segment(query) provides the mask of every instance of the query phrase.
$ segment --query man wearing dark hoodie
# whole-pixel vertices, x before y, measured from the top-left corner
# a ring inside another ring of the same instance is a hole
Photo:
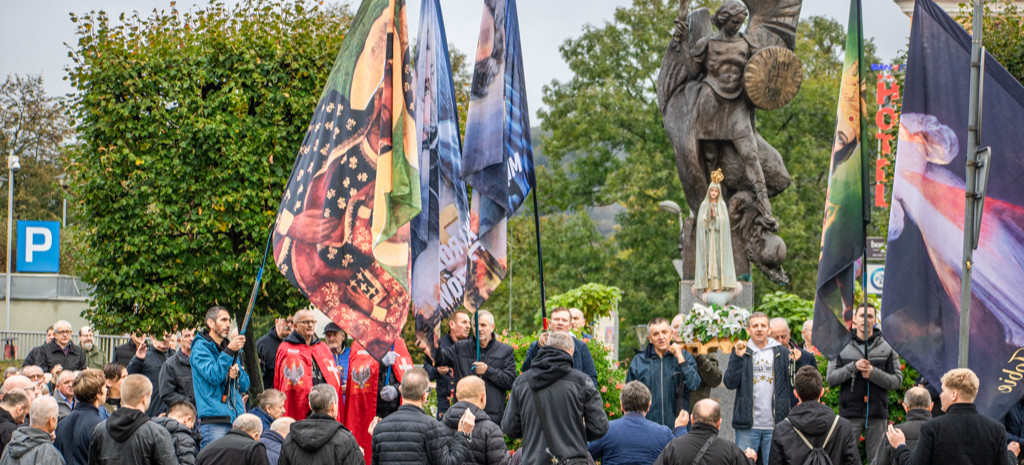
[[[861,465],[858,447],[858,438],[847,420],[836,415],[832,408],[819,402],[820,398],[824,393],[821,375],[817,368],[805,365],[794,375],[794,393],[801,402],[790,410],[788,418],[776,425],[772,440],[768,465],[802,465],[813,450],[805,441],[809,442],[814,447],[824,449],[833,465]]]
[[[139,345],[134,356],[126,366],[128,374],[141,374],[147,377],[153,386],[153,398],[147,412],[151,417],[155,417],[164,412],[166,408],[160,393],[160,376],[161,368],[167,360],[173,353],[169,350],[171,334],[164,334],[162,339],[153,338]]]
[[[31,395],[25,389],[17,388],[11,388],[4,393],[0,406],[0,454],[4,450],[11,439],[11,437],[15,430],[24,423],[25,418],[29,412],[32,399]],[[21,378],[25,377],[18,375],[13,375],[11,378],[15,376]]]
[[[353,435],[336,419],[338,415],[338,399],[337,392],[331,385],[322,384],[313,386],[307,397],[311,414],[303,420],[292,423],[290,429],[281,446],[278,465],[365,465],[364,457]]]
[[[487,396],[485,383],[481,378],[474,376],[468,376],[461,379],[456,385],[456,395],[458,402],[448,408],[442,421],[452,433],[456,432],[462,415],[468,410],[475,416],[475,426],[473,430],[470,445],[470,455],[462,464],[505,465],[509,463],[510,457],[504,437],[499,425],[493,422],[484,410]]]
[[[120,408],[113,412],[108,419],[98,424],[93,431],[89,454],[89,465],[173,465],[178,463],[173,446],[173,441],[167,430],[152,421],[145,413],[150,405],[153,388],[149,379],[142,375],[136,374],[126,376],[122,383]]]
[[[174,451],[181,465],[195,465],[201,439],[201,435],[193,430],[197,415],[197,411],[193,404],[186,401],[179,401],[169,405],[167,409],[167,415],[153,419],[157,424],[165,428],[170,434],[173,440]]]
[[[606,434],[609,424],[607,416],[603,410],[601,397],[588,376],[582,372],[573,368],[573,353],[575,346],[572,336],[564,332],[553,332],[547,335],[546,343],[540,347],[530,369],[524,372],[514,383],[502,425],[503,432],[511,438],[523,438],[523,446],[519,453],[523,455],[522,463],[530,464],[549,463],[554,457],[569,464],[588,462],[587,442],[601,438]]]
[[[59,422],[55,435],[54,445],[61,453],[69,465],[88,465],[90,443],[95,426],[102,421],[99,410],[101,405],[106,402],[105,389],[105,379],[102,371],[95,369],[86,369],[75,378],[72,386],[74,395],[77,400],[75,408],[69,415]]]
[[[32,402],[29,415],[31,419],[31,426],[21,426],[12,434],[12,438],[0,459],[0,465],[64,465],[65,461],[58,450],[53,446],[51,436],[56,428],[58,417],[58,408],[57,401],[52,397],[44,396],[36,399]]]

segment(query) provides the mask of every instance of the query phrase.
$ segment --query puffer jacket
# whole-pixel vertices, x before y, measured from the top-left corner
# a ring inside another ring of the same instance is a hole
[[[808,401],[799,404],[791,409],[787,420],[777,424],[773,432],[768,465],[803,464],[811,451],[793,429],[797,428],[814,447],[823,447],[830,459],[833,465],[861,465],[861,461],[858,449],[858,438],[854,436],[851,424],[845,418],[839,418],[827,444],[823,444],[837,416],[827,405],[814,401]]]
[[[602,438],[609,428],[608,415],[603,411],[601,397],[588,376],[581,371],[573,369],[573,357],[566,352],[549,346],[540,348],[530,370],[526,371],[515,381],[510,396],[507,411],[502,423],[502,431],[511,438],[523,438],[523,447],[516,455],[522,454],[524,464],[550,463],[551,459],[548,450],[560,459],[587,458],[587,442]],[[542,424],[534,400],[534,390],[547,419],[547,424]],[[552,443],[548,444],[543,431],[547,427]]]
[[[90,442],[95,426],[102,421],[99,410],[95,405],[79,402],[69,416],[59,421],[55,433],[54,446],[60,451],[68,465],[84,465],[88,464]]]
[[[874,368],[870,380],[864,378],[856,368],[856,362],[863,358],[864,342],[854,334],[851,340],[843,349],[837,358],[828,363],[825,381],[830,387],[840,386],[839,397],[839,415],[845,418],[880,418],[887,419],[889,414],[888,391],[898,389],[902,384],[902,372],[900,368],[899,357],[878,331],[868,338],[868,360]],[[864,398],[869,398],[866,404]]]
[[[365,465],[364,457],[353,435],[337,420],[325,414],[313,413],[303,420],[298,421],[292,424],[288,435],[281,446],[278,465]]]
[[[373,432],[372,453],[372,464],[384,465],[413,464],[452,465],[462,464],[471,455],[469,449],[470,438],[460,431],[452,435],[446,426],[424,412],[420,407],[407,404],[379,422]]]
[[[679,384],[688,392],[692,392],[700,386],[701,380],[694,357],[688,351],[682,351],[684,362],[680,364],[671,352],[666,352],[663,356],[659,357],[652,344],[648,344],[644,352],[636,355],[631,362],[627,373],[626,382],[638,380],[648,387],[651,392],[651,406],[647,413],[646,419],[673,429],[675,419],[680,409],[689,410],[689,394],[683,395],[684,405],[676,406],[676,389]]]
[[[260,438],[259,442],[264,445],[270,465],[278,465],[279,460],[284,439],[278,432],[265,429]]]
[[[50,435],[42,430],[27,426],[21,426],[13,433],[11,441],[0,459],[0,465],[64,465],[65,461],[58,450],[52,444]]]
[[[753,410],[754,406],[753,393],[753,363],[752,350],[748,349],[742,357],[738,357],[734,351],[730,356],[729,363],[726,371],[723,375],[723,382],[727,389],[736,390],[732,427],[736,429],[749,429],[753,427]],[[781,422],[789,415],[792,386],[789,367],[790,362],[788,349],[769,338],[769,345],[774,342],[773,368],[774,380],[772,405],[775,423]]]
[[[471,435],[470,449],[471,453],[463,462],[463,464],[478,464],[485,465],[494,464],[505,465],[509,463],[510,457],[500,426],[493,422],[487,414],[477,406],[467,402],[461,401],[449,407],[442,421],[453,434],[457,431],[459,421],[467,408],[474,414],[476,423]]]
[[[168,407],[179,401],[187,401],[195,405],[195,398],[193,386],[190,358],[179,349],[161,366],[159,374],[159,391],[162,402]]]
[[[194,465],[199,451],[198,445],[201,443],[201,436],[173,418],[165,417],[153,418],[154,422],[166,429],[171,436],[176,457],[181,465]]]
[[[194,392],[199,419],[212,423],[210,419],[216,419],[216,423],[232,423],[237,416],[246,412],[241,393],[249,390],[250,379],[244,368],[244,364],[234,358],[237,353],[227,348],[228,341],[226,337],[219,346],[212,340],[207,331],[199,334],[194,338],[190,359],[193,381]],[[234,363],[239,365],[239,376],[230,383],[230,392],[227,402],[220,402],[226,386],[227,374]]]
[[[89,465],[173,465],[178,463],[170,434],[166,429],[151,421],[144,411],[122,407],[114,412],[108,419],[98,424],[94,430],[90,444]]]

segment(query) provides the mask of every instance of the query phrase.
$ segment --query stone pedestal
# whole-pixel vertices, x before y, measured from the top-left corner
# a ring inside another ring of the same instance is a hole
[[[728,303],[748,310],[754,312],[754,286],[752,281],[741,281],[743,288],[742,292]],[[687,314],[692,309],[695,302],[699,302],[698,298],[694,296],[691,290],[693,284],[693,280],[684,280],[680,282],[680,313]]]

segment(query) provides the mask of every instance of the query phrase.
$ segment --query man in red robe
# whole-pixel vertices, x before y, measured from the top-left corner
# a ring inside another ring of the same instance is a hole
[[[311,310],[300,310],[294,317],[294,331],[281,342],[278,349],[275,366],[274,388],[284,392],[287,397],[285,404],[286,415],[297,420],[305,419],[309,411],[308,397],[313,385],[325,383],[330,384],[338,393],[339,403],[342,398],[341,379],[330,348],[315,335],[316,318]],[[339,406],[338,420],[344,423],[343,406]]]

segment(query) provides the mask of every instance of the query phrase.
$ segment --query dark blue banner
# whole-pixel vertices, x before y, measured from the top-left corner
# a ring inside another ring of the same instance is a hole
[[[894,179],[882,310],[882,329],[887,340],[913,366],[936,385],[945,372],[957,366],[965,201],[965,170],[968,118],[971,36],[930,0],[917,0],[912,28]],[[996,420],[1021,397],[1024,374],[1024,301],[1019,294],[1024,285],[1024,191],[1020,188],[1024,167],[1024,88],[992,57],[987,55],[985,65],[982,133],[979,146],[992,146],[992,164],[978,249],[974,250],[969,366],[982,380],[976,402],[980,411]]]

